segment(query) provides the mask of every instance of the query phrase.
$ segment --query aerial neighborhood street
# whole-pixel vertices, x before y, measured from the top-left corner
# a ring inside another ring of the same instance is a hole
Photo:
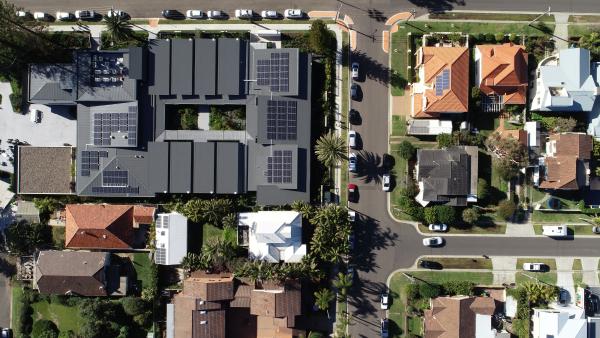
[[[0,11],[0,337],[121,337],[213,338],[338,337],[582,338],[600,336],[600,5],[594,0],[553,0],[505,1],[475,0],[177,1],[1,0]]]

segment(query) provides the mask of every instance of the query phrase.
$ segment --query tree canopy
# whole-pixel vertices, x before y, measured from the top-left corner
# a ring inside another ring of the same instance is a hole
[[[13,253],[19,255],[29,254],[33,252],[37,249],[43,248],[49,246],[52,241],[52,235],[50,227],[44,224],[36,223],[31,224],[26,221],[22,221],[20,222],[11,224],[5,231],[5,235],[8,249]]]
[[[600,31],[593,31],[588,34],[581,37],[579,41],[579,47],[588,49],[589,50],[594,61],[600,61]]]
[[[333,32],[327,28],[326,24],[321,20],[316,20],[312,22],[308,35],[309,46],[314,53],[325,56],[331,57],[333,53],[336,50],[335,45],[336,40],[335,36]]]
[[[515,139],[510,137],[502,137],[499,133],[495,132],[489,136],[485,143],[486,148],[493,156],[494,164],[500,172],[504,179],[508,180],[517,175],[521,167],[525,166],[528,161],[528,155],[526,147]]]
[[[318,159],[323,165],[327,167],[331,167],[335,165],[346,157],[346,144],[344,140],[340,137],[331,132],[323,135],[316,141],[315,150]]]
[[[313,236],[311,240],[311,254],[327,262],[336,262],[341,259],[341,255],[346,255],[349,251],[348,237],[351,231],[350,223],[348,217],[347,208],[330,204],[317,210],[311,221],[315,228]]]

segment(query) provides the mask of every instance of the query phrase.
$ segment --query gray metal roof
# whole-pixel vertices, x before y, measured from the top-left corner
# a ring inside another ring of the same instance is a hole
[[[169,191],[173,193],[190,193],[192,190],[191,186],[192,172],[192,142],[170,142],[169,157]]]
[[[162,95],[170,95],[170,74],[171,76],[170,68],[170,52],[171,44],[169,40],[153,40],[149,43],[148,52],[148,75],[147,79],[148,83],[148,90],[149,94]]]
[[[128,51],[125,55],[125,57],[129,66],[129,76],[131,79],[142,80],[144,79],[145,71],[144,71],[146,64],[146,54],[145,50],[141,47],[130,47]]]
[[[29,89],[28,98],[31,103],[52,103],[56,104],[63,103],[74,103],[77,91],[76,84],[75,64],[32,64],[29,68]]]
[[[194,155],[193,156],[194,160],[193,167],[193,193],[215,193],[215,177],[217,174],[215,171],[216,146],[214,142],[195,142],[193,146]]]
[[[255,94],[259,95],[290,96],[294,96],[299,95],[299,67],[300,53],[298,49],[292,48],[270,49],[256,49],[252,48],[250,55],[250,79],[252,80],[250,84],[250,91]],[[262,62],[268,64],[264,66],[274,71],[274,75],[278,73],[275,69],[282,67],[279,63],[272,65],[270,60],[273,58],[273,54],[281,54],[283,53],[287,54],[290,57],[286,59],[289,70],[287,79],[288,86],[288,90],[271,90],[271,86],[255,81],[259,78],[257,63]]]
[[[203,39],[197,38],[194,40],[195,52],[194,83],[194,94],[199,95],[216,95],[216,68],[217,64],[216,60],[217,46],[217,39]]]
[[[193,95],[193,74],[194,44],[194,40],[174,39],[171,46],[171,94],[188,95]]]
[[[217,154],[216,161],[216,170],[217,174],[216,187],[216,193],[231,194],[235,194],[244,192],[243,188],[245,168],[245,157],[243,151],[244,148],[242,144],[235,142],[216,142],[216,149]]]
[[[81,102],[84,101],[96,102],[103,101],[113,102],[124,101],[133,101],[137,99],[137,84],[136,80],[129,77],[129,58],[125,58],[125,52],[121,51],[110,52],[108,51],[102,51],[98,52],[80,52],[76,53],[77,74],[77,101]]]
[[[218,86],[217,94],[226,95],[240,95],[245,94],[247,86],[246,80],[247,72],[247,42],[239,39],[222,38],[218,40],[218,78],[217,82]]]

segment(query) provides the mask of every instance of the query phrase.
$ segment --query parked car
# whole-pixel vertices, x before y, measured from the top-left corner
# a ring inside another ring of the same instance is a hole
[[[543,271],[545,266],[543,263],[523,263],[523,270],[527,271],[531,271],[538,272]]]
[[[380,297],[380,306],[382,310],[387,310],[389,306],[389,295],[386,291],[386,293],[382,293]]]
[[[182,14],[179,11],[171,9],[166,9],[161,12],[161,14],[164,18],[169,19],[180,19],[182,18]]]
[[[350,123],[355,125],[360,124],[360,116],[359,112],[353,109],[350,109],[349,114],[349,121]]]
[[[279,17],[279,15],[276,11],[272,10],[263,10],[261,13],[261,17],[264,19],[278,19]]]
[[[382,177],[382,189],[385,193],[386,192],[390,191],[391,183],[391,178],[389,174],[384,174]]]
[[[430,231],[439,232],[445,232],[448,230],[448,226],[445,224],[429,224],[428,228],[429,228]]]
[[[600,312],[600,299],[595,295],[591,295],[589,299],[590,303],[590,307],[591,311],[595,313]]]
[[[47,21],[51,18],[50,17],[47,13],[41,12],[35,12],[33,13],[33,17],[35,20],[42,21]]]
[[[348,192],[348,201],[356,203],[358,200],[358,188],[356,184],[351,184],[353,183],[347,185]]]
[[[357,172],[357,162],[358,162],[356,153],[350,153],[349,158],[349,163],[348,167],[350,172],[355,173]]]
[[[432,237],[424,238],[423,241],[423,245],[425,246],[432,247],[442,245],[444,241],[443,238],[438,236],[439,237]]]
[[[566,290],[562,288],[559,291],[557,299],[558,304],[562,306],[567,306],[569,302],[569,292]]]
[[[352,149],[356,149],[357,147],[357,135],[356,131],[352,130],[351,129],[348,133],[348,146]]]
[[[249,19],[253,18],[254,14],[252,10],[250,9],[236,9],[235,12],[235,17],[239,19]]]
[[[350,90],[351,98],[355,100],[359,99],[358,98],[358,85],[354,83],[351,86]]]
[[[73,20],[74,17],[72,13],[68,12],[64,12],[58,11],[56,13],[56,19],[60,21],[66,21]]]
[[[129,15],[125,12],[121,10],[115,9],[111,9],[107,11],[107,17],[110,18],[114,17],[121,18],[127,18],[128,16]]]
[[[300,19],[304,17],[304,14],[302,10],[300,9],[286,9],[284,12],[284,17],[288,19]]]
[[[18,17],[23,18],[24,18],[28,17],[29,13],[26,11],[16,11],[15,15]]]
[[[352,79],[356,79],[355,80],[359,78],[359,63],[357,62],[353,62],[351,65],[351,73]]]
[[[191,10],[191,9],[186,11],[186,18],[191,19],[200,19],[204,18],[204,14],[203,11],[199,10]]]
[[[383,338],[387,338],[389,334],[388,331],[388,320],[387,318],[383,318],[380,323],[381,337]]]
[[[13,334],[12,329],[8,328],[4,328],[1,330],[0,337],[3,338],[13,338]]]
[[[79,10],[75,11],[75,17],[80,20],[92,20],[96,18],[97,17],[97,13],[95,11],[91,10]]]
[[[207,15],[208,19],[224,19],[227,17],[225,13],[226,12],[224,12],[220,10],[209,10],[208,12],[207,10]]]
[[[353,210],[348,210],[348,218],[351,223],[355,222],[356,218],[356,212]]]
[[[41,111],[36,109],[32,109],[34,110],[30,110],[30,118],[31,122],[36,123],[40,123],[41,121]]]
[[[600,234],[600,226],[593,226],[592,228],[592,232],[595,234]]]
[[[353,250],[354,248],[355,238],[353,233],[352,233],[348,235],[348,241],[350,250]]]
[[[425,260],[420,260],[419,262],[419,266],[426,269],[439,270],[443,269],[443,265],[437,262]]]
[[[543,226],[543,235],[551,237],[566,237],[568,234],[568,227],[565,225],[562,225],[558,226]]]

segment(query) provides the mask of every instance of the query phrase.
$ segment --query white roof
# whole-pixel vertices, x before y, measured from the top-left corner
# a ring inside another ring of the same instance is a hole
[[[445,133],[447,134],[451,134],[453,129],[453,125],[451,121],[432,119],[414,119],[409,121],[408,134],[415,135],[437,135]]]
[[[14,196],[15,194],[12,192],[8,190],[10,186],[10,184],[4,181],[0,180],[0,211],[2,211],[10,202]]]
[[[157,215],[155,224],[156,238],[155,263],[163,265],[176,265],[180,264],[182,259],[187,255],[187,218],[179,213],[174,212],[172,213],[162,213]]]
[[[528,138],[528,146],[531,147],[535,147],[540,146],[540,132],[539,134],[540,127],[540,123],[537,121],[527,121],[529,122],[525,122],[524,130],[526,130]]]
[[[240,213],[238,220],[240,226],[248,226],[249,230],[248,247],[250,257],[263,260],[274,263],[282,261],[287,262],[300,262],[302,258],[306,253],[306,245],[301,243],[302,223],[302,218],[300,213],[293,211],[260,211],[253,213]]]
[[[587,338],[587,322],[583,309],[575,308],[569,308],[564,310],[552,309],[534,309],[533,322],[533,338],[545,338],[551,336],[555,338]]]
[[[496,335],[496,331],[492,327],[492,320],[490,315],[476,314],[476,321],[475,338],[494,338]]]

